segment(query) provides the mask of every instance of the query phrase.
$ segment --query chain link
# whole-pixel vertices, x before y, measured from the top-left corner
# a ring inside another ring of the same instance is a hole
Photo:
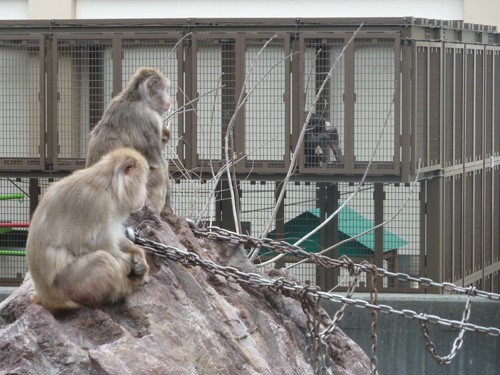
[[[392,274],[399,279],[403,274],[393,274],[366,262],[357,265],[345,256],[337,260],[314,254],[305,253],[302,249],[284,242],[267,239],[260,240],[244,235],[239,235],[214,226],[203,230],[191,224],[194,233],[198,236],[214,240],[235,241],[241,245],[270,246],[277,252],[288,252],[295,255],[307,256],[311,255],[323,265],[347,268],[353,277],[346,296],[322,291],[317,286],[301,285],[284,277],[269,278],[257,273],[245,273],[234,267],[219,265],[209,260],[202,259],[198,254],[139,237],[138,233],[126,233],[131,240],[160,258],[173,260],[187,267],[199,266],[208,272],[222,277],[231,282],[254,288],[266,288],[276,293],[279,292],[300,302],[307,317],[309,331],[308,345],[315,374],[324,373],[326,366],[325,354],[326,340],[334,331],[338,322],[342,319],[346,305],[371,309],[371,344],[372,348],[371,369],[373,374],[377,374],[377,359],[376,355],[377,335],[377,314],[395,315],[412,320],[417,320],[420,324],[427,349],[438,363],[449,363],[462,347],[464,333],[468,331],[500,337],[500,328],[485,327],[469,323],[472,297],[479,296],[499,301],[498,295],[494,293],[483,293],[474,288],[461,288],[449,283],[437,283],[429,279],[407,277],[422,284],[441,287],[445,290],[452,290],[456,292],[466,292],[468,297],[461,321],[444,319],[438,316],[424,314],[409,310],[397,310],[390,306],[377,303],[376,277]],[[427,324],[435,324],[460,330],[449,355],[440,358],[430,337]],[[323,299],[342,304],[324,330],[320,333],[319,301]],[[370,301],[351,298],[361,272],[368,272],[371,276],[371,286]]]
[[[247,235],[234,233],[234,232],[215,226],[210,226],[206,228],[198,228],[193,221],[188,219],[188,221],[195,235],[209,239],[236,242],[242,245],[248,245],[254,247],[266,247],[279,254],[287,254],[307,259],[321,266],[328,268],[344,268],[348,269],[354,265],[346,256],[336,259],[319,254],[307,252],[298,246],[290,244],[284,241],[267,238],[258,239]],[[414,282],[424,287],[436,287],[441,289],[446,292],[453,292],[470,295],[472,291],[474,296],[500,301],[500,294],[480,290],[473,287],[461,287],[449,282],[437,282],[428,278],[411,276],[405,273],[391,272],[382,268],[375,268],[378,276],[392,278],[405,282]],[[360,264],[354,264],[355,267],[360,267],[362,271],[368,273],[372,272],[374,265],[367,262],[363,262]]]

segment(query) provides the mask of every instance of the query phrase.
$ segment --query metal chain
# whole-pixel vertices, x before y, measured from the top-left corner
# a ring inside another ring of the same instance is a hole
[[[381,275],[380,269],[366,262],[357,265],[348,258],[340,258],[337,262],[339,266],[347,268],[354,277],[346,296],[321,291],[319,287],[308,285],[300,285],[284,277],[271,279],[257,273],[245,273],[234,267],[219,265],[209,260],[202,259],[198,254],[139,237],[138,233],[133,233],[127,229],[126,234],[132,241],[161,258],[175,261],[187,267],[199,266],[208,272],[224,277],[228,281],[255,288],[266,288],[276,293],[279,292],[300,302],[307,317],[311,350],[310,358],[316,374],[326,373],[327,366],[325,356],[326,343],[325,338],[333,332],[337,324],[342,318],[347,305],[371,309],[372,322],[371,327],[371,339],[372,349],[371,368],[372,374],[378,374],[377,367],[376,347],[377,343],[377,313],[398,315],[404,318],[418,320],[421,326],[427,349],[439,363],[449,363],[463,345],[463,336],[466,330],[500,337],[500,328],[479,326],[468,322],[470,315],[472,297],[480,294],[475,288],[462,288],[468,291],[468,297],[463,316],[461,321],[449,320],[436,316],[419,313],[411,310],[398,310],[386,305],[377,305],[376,277]],[[428,323],[459,329],[460,332],[449,355],[440,358],[433,342],[431,341],[427,327]],[[323,332],[319,332],[320,319],[319,312],[319,299],[329,300],[342,305],[328,326]],[[361,271],[370,273],[372,286],[370,301],[361,300],[352,298]],[[231,232],[223,230],[224,235],[216,234],[191,226],[195,234],[203,237],[229,241],[235,240],[242,244],[247,244],[242,237]],[[280,252],[284,246],[282,242],[278,240]],[[260,241],[250,238],[253,243]],[[269,243],[275,242],[269,239]]]
[[[290,244],[285,241],[266,238],[258,239],[248,235],[240,234],[215,226],[210,226],[206,228],[198,228],[193,220],[187,219],[195,235],[209,239],[236,242],[242,245],[248,245],[254,247],[266,247],[279,254],[288,254],[308,259],[321,266],[328,268],[344,268],[348,269],[352,266],[351,262],[342,257],[335,259],[319,254],[307,252],[298,246]],[[441,289],[446,292],[454,292],[468,295],[472,292],[474,296],[500,301],[500,294],[480,290],[473,287],[461,287],[449,282],[436,282],[431,279],[422,277],[414,277],[404,273],[395,272],[391,272],[382,268],[376,268],[377,276],[392,278],[405,282],[415,282],[424,287],[436,287]],[[373,265],[363,261],[361,264],[353,264],[358,267],[364,272],[370,273]]]
[[[493,327],[485,327],[466,322],[445,319],[438,316],[424,314],[409,310],[397,310],[388,305],[377,305],[364,300],[348,298],[341,295],[322,291],[317,287],[309,285],[300,285],[283,277],[271,279],[257,273],[245,273],[234,267],[219,265],[209,260],[202,259],[198,254],[153,241],[141,238],[136,233],[135,238],[131,238],[134,242],[159,257],[175,261],[187,267],[198,266],[211,273],[222,276],[229,281],[252,287],[260,287],[282,292],[286,296],[299,300],[305,296],[327,300],[337,303],[343,303],[360,308],[371,309],[383,314],[400,316],[406,319],[422,321],[428,323],[440,325],[445,327],[486,334],[491,336],[500,337],[500,329]],[[473,291],[470,295],[477,295]]]
[[[465,329],[461,329],[456,339],[454,340],[451,352],[446,356],[442,357],[437,354],[437,350],[435,345],[431,340],[429,331],[426,322],[422,321],[421,320],[420,324],[426,347],[436,361],[440,364],[449,364],[456,355],[461,348],[463,344],[463,337],[465,333]],[[461,320],[463,323],[467,323],[470,317],[471,309],[471,303],[473,298],[472,294],[468,296]]]

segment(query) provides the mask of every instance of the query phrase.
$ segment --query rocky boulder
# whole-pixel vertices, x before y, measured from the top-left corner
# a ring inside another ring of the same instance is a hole
[[[187,267],[174,261],[148,254],[151,271],[151,281],[122,303],[98,308],[85,307],[76,311],[51,314],[42,307],[31,302],[29,297],[34,289],[29,273],[22,285],[0,305],[0,374],[297,374],[315,374],[306,349],[307,320],[300,303],[278,293],[236,283],[198,267]],[[202,258],[224,265],[232,265],[245,272],[257,272],[238,245],[227,242],[196,238],[185,220],[165,211],[161,218],[146,209],[130,222],[140,231],[141,236],[181,249],[196,253]],[[369,359],[355,343],[338,329],[328,340],[328,373],[343,374],[369,374]]]

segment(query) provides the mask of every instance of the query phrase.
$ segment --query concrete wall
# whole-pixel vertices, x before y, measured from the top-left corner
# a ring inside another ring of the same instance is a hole
[[[408,375],[434,375],[465,374],[498,375],[500,370],[500,338],[474,332],[465,332],[463,346],[449,365],[439,365],[427,350],[424,341],[418,321],[391,315],[379,314],[377,326],[378,343],[377,348],[378,368],[381,375],[403,374]],[[378,294],[378,304],[388,305],[399,310],[406,309],[451,320],[461,320],[462,314],[466,299],[464,296],[451,295]],[[345,333],[362,347],[369,356],[371,356],[370,319],[370,310],[348,306],[344,317],[339,326]],[[470,323],[486,327],[500,327],[500,302],[490,301],[483,298],[473,299]],[[440,356],[448,356],[459,331],[435,325],[429,325],[430,334]],[[327,302],[322,304],[331,317],[338,310],[340,304]],[[355,294],[354,298],[369,300],[367,295]]]

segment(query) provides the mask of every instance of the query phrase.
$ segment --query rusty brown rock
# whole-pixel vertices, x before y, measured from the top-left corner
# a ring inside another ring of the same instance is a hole
[[[314,374],[313,370],[306,358],[305,348],[306,318],[299,303],[292,299],[242,287],[219,276],[210,274],[199,268],[187,268],[170,260],[164,261],[152,255],[147,255],[151,268],[151,281],[122,303],[98,308],[85,307],[77,311],[52,314],[29,300],[34,287],[28,274],[22,285],[0,305],[0,374],[290,374]],[[185,220],[167,212],[162,212],[162,219],[146,209],[135,217],[135,225],[144,237],[198,254],[219,264],[236,266],[246,272],[257,272],[238,246],[195,238]],[[369,359],[359,347],[338,330],[330,340],[330,351],[336,353],[331,370],[337,374],[369,374]]]

